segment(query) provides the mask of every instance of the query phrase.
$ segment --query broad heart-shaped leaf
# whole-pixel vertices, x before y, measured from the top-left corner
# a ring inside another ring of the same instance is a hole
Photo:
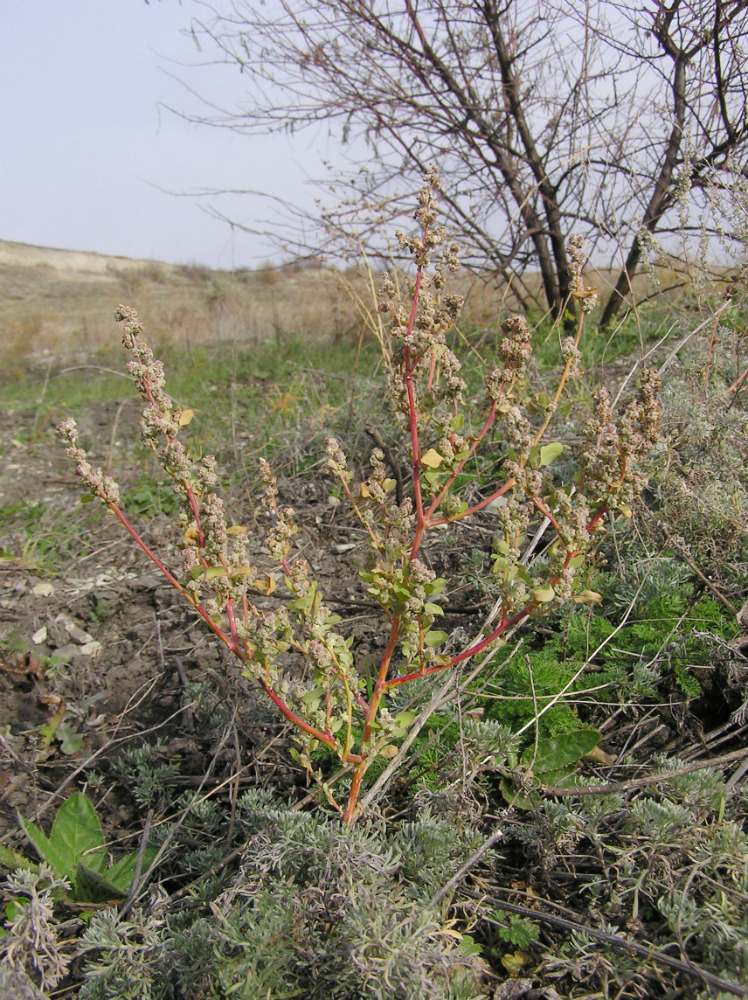
[[[119,888],[103,875],[81,863],[76,866],[74,899],[78,902],[98,903],[113,902],[118,902],[125,898],[127,894],[123,889]]]
[[[106,878],[119,889],[125,892],[129,891],[134,877],[138,855],[137,851],[123,857],[114,865],[106,871]],[[141,869],[141,874],[147,873],[157,853],[157,848],[148,848],[144,851]]]
[[[445,458],[434,449],[430,448],[421,458],[421,464],[431,469],[435,469],[439,467]]]
[[[563,769],[578,762],[582,757],[596,746],[600,739],[600,733],[594,730],[588,729],[560,735],[540,740],[537,746],[537,754],[535,747],[527,747],[522,756],[522,764],[531,765],[535,774],[540,776]]]

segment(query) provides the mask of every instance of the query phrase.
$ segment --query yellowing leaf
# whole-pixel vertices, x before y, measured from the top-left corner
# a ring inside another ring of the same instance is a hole
[[[512,954],[506,954],[501,958],[501,962],[509,975],[517,975],[522,969],[529,959],[521,951],[516,951]]]
[[[231,578],[247,580],[255,576],[256,571],[254,567],[247,565],[239,565],[231,568]]]
[[[608,766],[612,766],[615,762],[615,758],[603,750],[598,745],[584,754],[584,758]]]
[[[555,598],[555,593],[553,587],[550,585],[546,585],[542,586],[538,586],[531,591],[533,596],[539,603],[547,603],[551,601]]]
[[[254,580],[251,586],[260,593],[267,596],[271,595],[276,590],[276,580],[269,574],[261,574],[265,579],[259,579]]]
[[[574,603],[583,604],[593,603],[598,604],[602,604],[602,596],[600,593],[587,589],[586,589],[573,596]]]
[[[178,426],[180,427],[188,425],[192,420],[194,416],[194,410],[190,409],[185,409],[180,412],[178,416]]]
[[[370,498],[371,494],[369,489],[365,483],[361,483],[359,487],[359,499],[365,499]]]
[[[411,711],[403,710],[396,715],[395,720],[396,727],[407,727],[413,722],[417,714]]]
[[[206,568],[205,577],[207,581],[209,581],[220,578],[224,578],[228,576],[228,572],[226,568],[222,566],[215,566]]]
[[[195,522],[192,522],[187,528],[184,533],[184,537],[185,541],[190,542],[197,542],[199,539],[199,534],[197,526]]]
[[[379,756],[385,759],[391,759],[396,756],[398,752],[398,748],[394,744],[390,744],[383,747],[379,752]]]
[[[550,443],[540,448],[540,467],[548,465],[563,452],[564,448],[563,444],[559,443]]]
[[[242,525],[234,525],[226,529],[227,530],[226,534],[232,536],[237,535],[244,535],[249,531],[248,526]]]
[[[444,460],[443,458],[435,449],[431,448],[421,457],[421,464],[431,469],[437,469]]]

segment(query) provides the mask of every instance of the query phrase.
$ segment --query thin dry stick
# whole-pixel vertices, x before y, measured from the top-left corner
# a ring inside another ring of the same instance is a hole
[[[130,891],[128,898],[121,908],[119,915],[120,920],[124,919],[130,911],[140,889],[141,881],[142,868],[154,813],[153,809],[149,809],[146,818],[142,835],[140,841],[139,848]]]
[[[743,748],[706,761],[700,761],[666,772],[628,781],[589,786],[563,787],[544,786],[539,789],[545,796],[567,796],[612,794],[655,785],[666,782],[692,772],[709,767],[718,767],[748,757],[748,748]]]
[[[663,525],[665,534],[669,544],[674,548],[689,567],[722,604],[734,615],[738,615],[738,610],[715,586],[699,569],[693,562],[686,551],[684,546],[671,533],[667,525]]]
[[[595,939],[638,956],[642,956],[655,963],[663,965],[698,979],[707,984],[738,996],[748,996],[748,988],[721,978],[688,962],[681,961],[654,949],[637,943],[618,935],[588,927],[580,921],[573,921],[534,909],[505,902],[496,898],[483,895],[481,899],[502,910],[533,920],[539,920],[572,932],[585,934]],[[499,926],[498,922],[483,914],[484,921]]]
[[[487,853],[499,839],[504,835],[502,829],[497,829],[471,856],[447,883],[434,895],[427,905],[434,908],[452,889],[456,887],[461,880]]]
[[[710,323],[713,319],[716,320],[727,307],[730,302],[725,302],[713,315],[705,320],[684,337],[673,349],[659,369],[661,375],[670,365],[682,348],[698,333]]]

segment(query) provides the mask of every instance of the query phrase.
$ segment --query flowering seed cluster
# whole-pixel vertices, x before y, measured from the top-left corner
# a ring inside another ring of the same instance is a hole
[[[486,392],[489,398],[499,404],[499,410],[505,412],[511,404],[513,387],[526,379],[527,365],[532,353],[532,336],[524,316],[516,315],[505,320],[502,325],[503,337],[499,345],[497,353],[501,364],[491,368],[485,379]]]
[[[118,485],[112,477],[105,475],[100,467],[93,467],[88,461],[86,452],[76,444],[79,434],[75,420],[69,417],[60,422],[56,429],[63,441],[68,444],[65,454],[76,463],[76,473],[86,485],[94,496],[106,505],[118,505],[120,501],[120,490]]]
[[[461,363],[446,343],[446,335],[456,324],[464,301],[462,296],[443,292],[450,274],[460,270],[459,247],[454,243],[447,244],[444,226],[435,226],[438,210],[437,195],[440,185],[436,170],[432,167],[424,176],[424,183],[419,193],[419,206],[414,215],[421,226],[421,236],[396,234],[401,249],[410,254],[418,273],[418,297],[415,315],[402,304],[395,302],[395,286],[391,276],[385,276],[381,292],[380,311],[390,313],[393,319],[391,334],[399,346],[391,379],[390,394],[397,412],[407,413],[409,405],[406,380],[410,379],[412,391],[418,393],[416,409],[421,420],[429,419],[432,411],[445,401],[462,405],[465,382],[460,376]],[[427,371],[432,374],[425,389],[417,387],[418,378]],[[428,269],[435,254],[441,247],[441,253],[431,274]],[[438,379],[432,377],[437,365],[439,370]]]
[[[583,277],[583,271],[586,260],[582,247],[584,242],[583,237],[573,234],[569,239],[567,250],[570,258],[570,271],[572,279],[572,293],[579,304],[581,311],[586,314],[592,312],[598,301],[597,290],[585,285]]]

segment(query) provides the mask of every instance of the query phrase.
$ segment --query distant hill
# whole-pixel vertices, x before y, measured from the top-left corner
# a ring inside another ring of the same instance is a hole
[[[10,241],[0,240],[0,266],[13,267],[49,267],[59,271],[68,271],[80,274],[97,274],[110,276],[119,272],[144,270],[156,266],[166,273],[172,273],[177,270],[176,266],[150,260],[107,255],[89,252],[43,247]]]

